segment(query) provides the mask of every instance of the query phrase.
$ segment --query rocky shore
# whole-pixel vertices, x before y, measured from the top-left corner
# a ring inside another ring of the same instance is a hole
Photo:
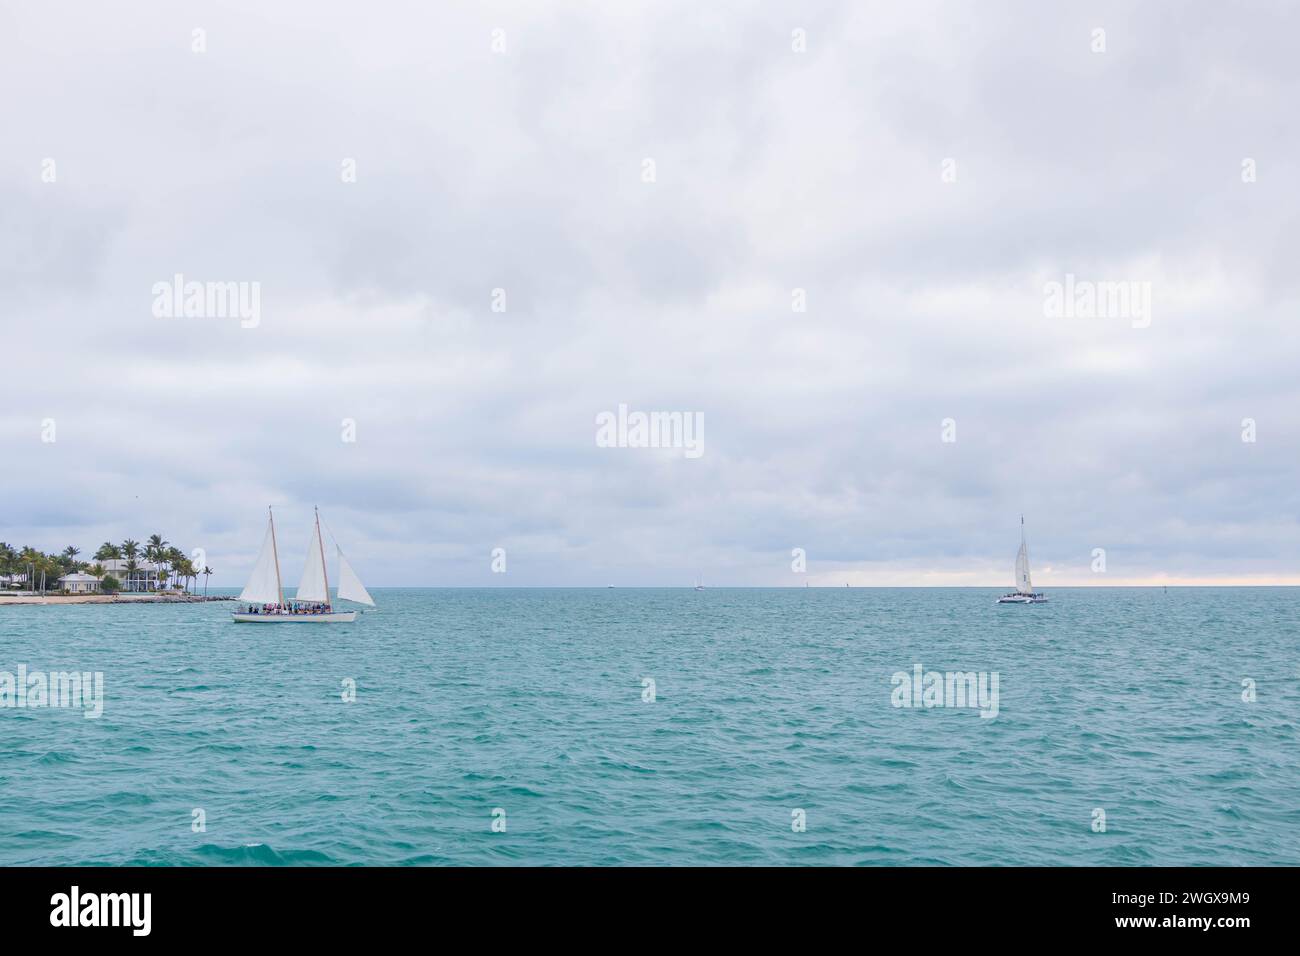
[[[232,596],[211,596],[176,594],[132,594],[128,593],[112,595],[92,594],[61,595],[57,594],[35,595],[6,595],[0,592],[0,607],[11,604],[36,604],[40,605],[61,604],[159,604],[202,603],[210,601],[232,601],[236,598]]]

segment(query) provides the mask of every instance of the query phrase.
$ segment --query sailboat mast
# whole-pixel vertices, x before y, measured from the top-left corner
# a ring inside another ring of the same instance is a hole
[[[269,517],[274,559],[277,579],[277,589],[279,596],[279,603],[282,608],[284,605],[284,601],[280,570],[274,525],[272,508],[268,505],[268,511]]]
[[[327,609],[332,610],[332,605],[329,595],[329,588],[327,566],[323,550],[323,541],[321,535],[319,516],[318,508],[314,508],[315,512],[316,531],[321,559],[322,565],[322,574],[324,578],[325,586],[326,605]]]

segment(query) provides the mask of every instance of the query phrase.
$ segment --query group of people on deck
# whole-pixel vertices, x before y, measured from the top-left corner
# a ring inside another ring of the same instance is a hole
[[[249,605],[244,612],[250,614],[281,615],[316,614],[328,613],[330,609],[327,604],[312,602],[291,602],[286,605],[275,604]]]

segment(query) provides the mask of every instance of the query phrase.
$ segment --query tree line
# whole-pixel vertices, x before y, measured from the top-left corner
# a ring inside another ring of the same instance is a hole
[[[45,580],[47,588],[57,588],[57,580],[64,575],[79,572],[91,574],[101,581],[101,591],[146,590],[170,587],[187,590],[203,576],[205,593],[213,569],[207,566],[199,567],[185,552],[173,546],[159,534],[153,534],[143,543],[129,538],[118,544],[106,541],[95,551],[90,561],[80,560],[81,550],[72,544],[57,553],[45,553],[31,546],[15,547],[6,542],[0,542],[0,578],[33,574],[27,584],[30,589]],[[121,578],[103,568],[106,561],[124,562],[119,572]]]

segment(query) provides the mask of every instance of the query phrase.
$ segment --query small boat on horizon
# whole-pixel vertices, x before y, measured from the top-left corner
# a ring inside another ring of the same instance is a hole
[[[1048,600],[1045,595],[1034,590],[1031,580],[1024,529],[1024,520],[1021,514],[1022,541],[1016,559],[1016,590],[1008,593],[998,598],[997,603],[1002,604],[1021,604],[1044,603]]]
[[[239,623],[343,623],[355,621],[358,612],[354,610],[335,610],[331,598],[318,509],[316,509],[313,534],[308,546],[307,561],[294,598],[287,601],[284,596],[273,515],[269,506],[267,531],[250,579],[238,598],[247,607],[232,612],[232,621]],[[337,599],[372,606],[376,604],[351,567],[339,546],[335,543],[339,565]]]
[[[705,587],[702,582],[702,575],[697,578],[694,586],[694,590],[699,591],[705,590]]]

